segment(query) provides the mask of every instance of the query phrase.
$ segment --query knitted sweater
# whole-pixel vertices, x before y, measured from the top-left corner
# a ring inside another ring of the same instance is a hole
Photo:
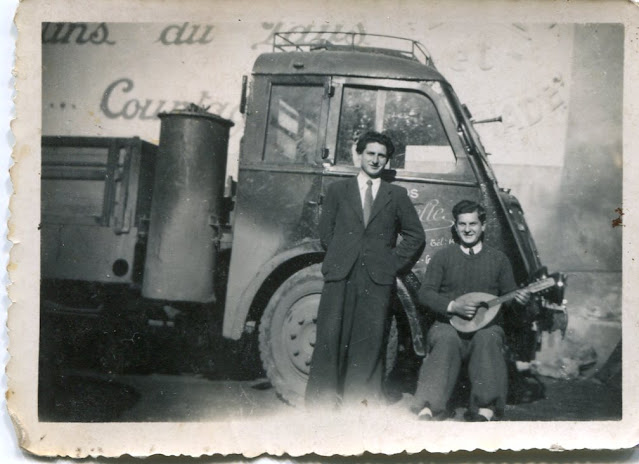
[[[482,292],[498,296],[512,291],[517,288],[513,275],[511,264],[505,254],[494,248],[489,247],[484,243],[481,251],[474,255],[466,255],[457,244],[451,245],[437,252],[430,261],[424,280],[419,291],[419,302],[440,316],[448,316],[447,309],[450,302],[460,296],[470,292]]]

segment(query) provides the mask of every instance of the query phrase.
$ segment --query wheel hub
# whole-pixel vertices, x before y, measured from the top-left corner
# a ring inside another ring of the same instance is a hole
[[[282,333],[283,341],[289,359],[291,363],[300,374],[308,376],[310,368],[310,364],[316,338],[316,321],[320,298],[320,294],[311,294],[303,297],[296,301],[290,308],[286,318]]]

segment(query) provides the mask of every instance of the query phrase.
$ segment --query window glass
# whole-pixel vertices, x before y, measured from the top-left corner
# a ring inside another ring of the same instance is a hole
[[[392,140],[395,146],[395,152],[389,166],[394,169],[403,169],[420,172],[453,172],[456,168],[456,159],[448,140],[435,106],[429,98],[417,92],[356,87],[345,87],[343,93],[336,153],[336,164],[357,164],[355,145],[357,138],[366,131],[373,130],[386,133]]]
[[[318,138],[321,109],[324,92],[323,86],[272,85],[264,156],[264,160],[278,164],[316,164],[318,157]]]

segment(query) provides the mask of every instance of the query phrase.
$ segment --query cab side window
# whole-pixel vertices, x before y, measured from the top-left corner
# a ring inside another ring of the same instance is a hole
[[[264,161],[276,164],[317,164],[318,150],[320,117],[324,91],[323,86],[302,85],[273,85],[271,91],[265,147],[263,157]]]
[[[384,132],[391,137],[396,148],[390,167],[396,169],[420,172],[452,172],[456,166],[456,159],[443,127],[436,108],[431,100],[423,94],[417,92],[402,90],[391,90],[349,86],[345,86],[343,92],[338,135],[338,145],[336,149],[336,164],[345,165],[356,165],[355,141],[363,133],[369,130]]]

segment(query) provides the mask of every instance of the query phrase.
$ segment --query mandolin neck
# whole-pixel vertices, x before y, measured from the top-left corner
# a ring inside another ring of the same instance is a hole
[[[552,287],[555,283],[554,279],[549,277],[540,281],[535,282],[524,288],[532,293],[537,293],[545,289]],[[514,300],[518,290],[514,290],[501,296],[485,302],[488,307],[492,307],[498,305]]]
[[[493,299],[486,302],[487,307],[491,307],[503,304],[508,302],[514,299],[516,295],[516,291],[512,291],[501,296]]]

